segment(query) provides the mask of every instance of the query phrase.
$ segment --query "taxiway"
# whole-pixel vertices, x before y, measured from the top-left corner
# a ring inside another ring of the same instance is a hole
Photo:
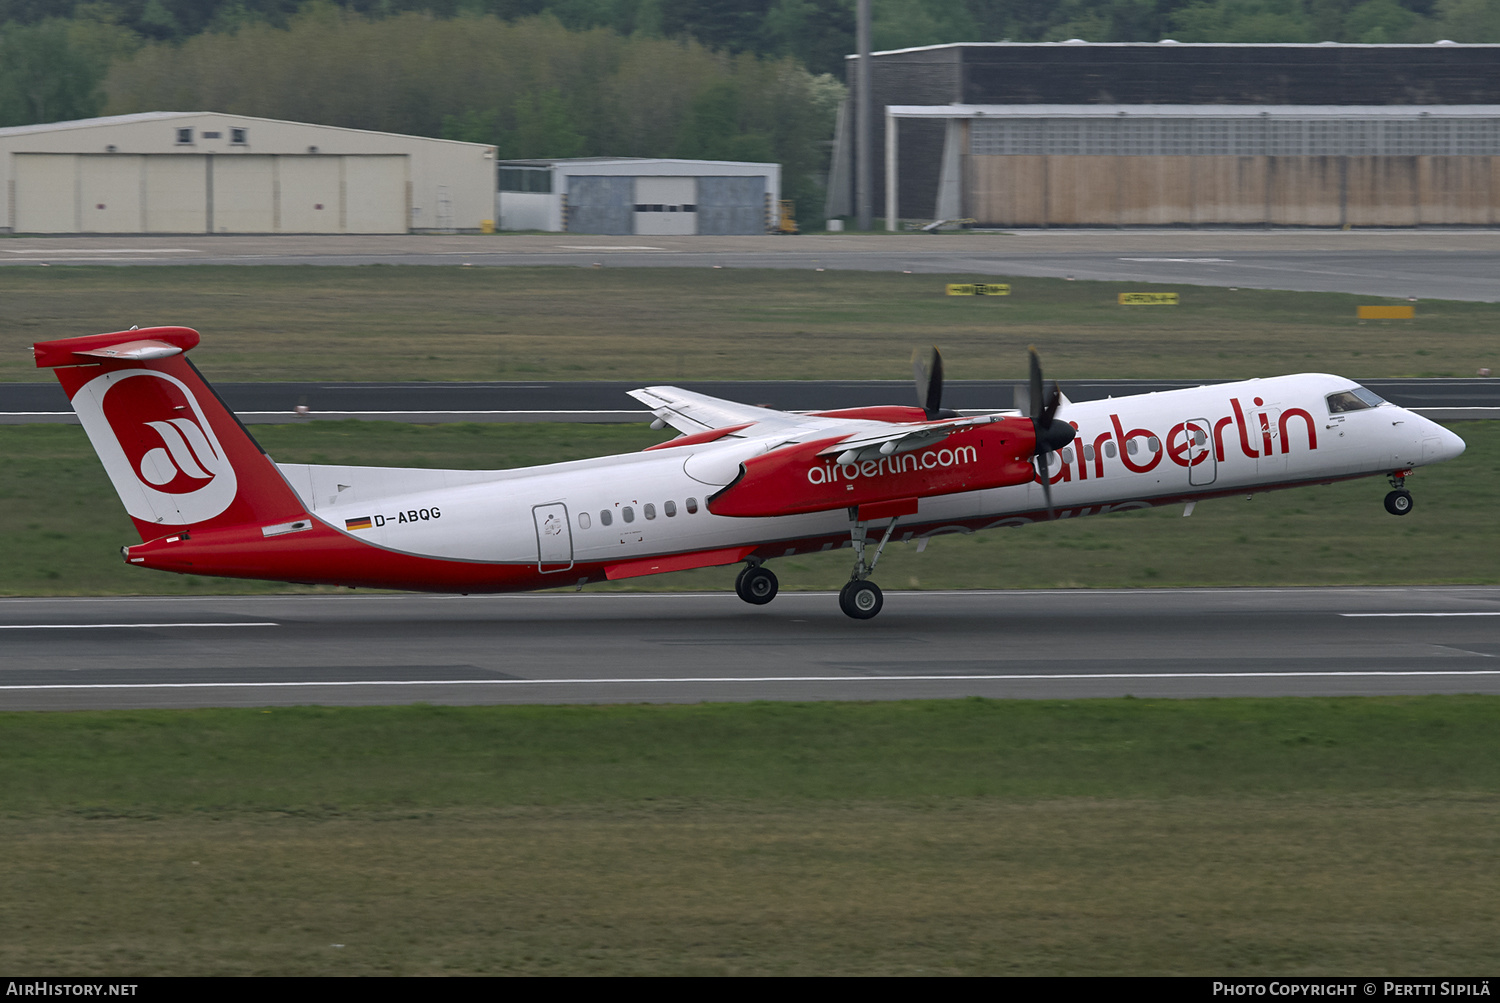
[[[1003,233],[916,234],[856,233],[796,236],[740,236],[620,237],[568,234],[294,236],[290,235],[17,237],[0,242],[0,266],[320,265],[325,266],[386,265],[741,268],[858,270],[998,277],[1023,276],[1367,294],[1375,297],[1500,301],[1500,231],[1485,229],[1315,230],[1234,229],[1184,230],[1025,230]]]

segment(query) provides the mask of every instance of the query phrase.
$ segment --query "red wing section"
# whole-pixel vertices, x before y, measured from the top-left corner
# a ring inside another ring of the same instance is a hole
[[[1035,447],[1035,433],[1029,419],[1000,421],[955,432],[934,446],[843,464],[819,453],[841,440],[834,438],[785,447],[745,461],[740,477],[708,500],[709,511],[720,516],[772,517],[1022,484],[1036,477],[1029,458]]]
[[[182,353],[198,344],[199,334],[187,328],[156,328],[38,343],[33,347],[38,367],[54,369],[142,540],[152,540],[179,529],[278,524],[308,518],[301,502],[273,464]]]
[[[646,447],[642,451],[651,451],[686,446],[692,446],[712,442],[749,427],[751,423],[734,425],[681,436],[665,442]]]
[[[819,412],[809,412],[808,417],[822,417],[877,421],[892,423],[916,423],[928,420],[925,411],[919,407],[900,405],[886,405],[884,406],[870,406]]]

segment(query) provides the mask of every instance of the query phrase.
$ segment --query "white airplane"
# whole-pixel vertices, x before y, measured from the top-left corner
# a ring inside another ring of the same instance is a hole
[[[743,562],[735,590],[747,603],[768,604],[779,587],[767,559],[853,546],[854,564],[839,605],[851,617],[868,620],[883,607],[882,591],[869,579],[887,543],[1026,523],[1178,503],[1189,513],[1197,500],[1378,475],[1391,478],[1386,510],[1404,516],[1413,505],[1403,482],[1415,467],[1455,458],[1466,448],[1459,436],[1336,375],[1302,374],[1082,403],[1067,402],[1053,383],[1046,392],[1032,352],[1029,410],[963,416],[941,409],[942,371],[937,353],[914,363],[919,404],[800,414],[738,404],[667,386],[633,391],[657,419],[684,434],[641,452],[501,471],[411,469],[274,463],[185,358],[200,336],[186,327],[161,327],[37,343],[36,365],[55,370],[144,543],[121,548],[127,563],[172,572],[308,583],[470,593],[530,590]]]

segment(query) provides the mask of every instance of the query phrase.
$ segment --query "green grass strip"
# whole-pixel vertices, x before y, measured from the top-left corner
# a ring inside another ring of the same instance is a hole
[[[205,336],[193,359],[211,381],[624,380],[647,384],[706,379],[909,379],[911,349],[935,343],[944,350],[948,379],[1026,379],[1027,345],[1038,345],[1048,376],[1065,381],[1108,377],[1234,379],[1327,371],[1355,378],[1402,376],[1472,376],[1480,366],[1500,370],[1500,303],[1423,301],[1414,320],[1358,322],[1356,305],[1391,299],[1359,295],[990,276],[763,269],[359,266],[194,266],[184,267],[8,267],[0,272],[0,382],[51,379],[32,365],[30,346],[37,341],[157,325],[193,326]],[[1122,291],[1177,291],[1182,301],[1173,307],[1121,307],[1116,298]],[[1009,282],[1008,297],[947,297],[947,282]]]
[[[281,709],[0,715],[0,967],[37,975],[715,974],[898,974],[1489,975],[1500,962],[1494,927],[1500,916],[1500,752],[1494,696],[1373,699],[998,701],[602,707]]]
[[[770,703],[681,706],[307,708],[7,714],[0,718],[3,814],[13,817],[60,813],[166,817],[200,812],[330,814],[509,806],[628,803],[657,799],[726,803],[785,803],[983,797],[1029,800],[1065,797],[1117,798],[1450,791],[1500,793],[1500,697],[1022,701],[965,700],[862,703]]]

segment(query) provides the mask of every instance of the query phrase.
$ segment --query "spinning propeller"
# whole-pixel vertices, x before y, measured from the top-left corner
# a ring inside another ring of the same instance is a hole
[[[916,388],[918,405],[923,408],[928,421],[959,416],[956,412],[941,408],[943,384],[943,373],[941,357],[935,346],[925,358],[920,350],[914,350],[912,358],[913,372]]]
[[[1072,442],[1076,434],[1075,429],[1067,422],[1054,419],[1062,398],[1056,381],[1052,382],[1044,399],[1044,384],[1039,360],[1034,347],[1029,349],[1030,361],[1030,383],[1029,408],[1036,435],[1036,445],[1033,461],[1044,490],[1050,520],[1055,517],[1048,473],[1051,452],[1060,450]]]

